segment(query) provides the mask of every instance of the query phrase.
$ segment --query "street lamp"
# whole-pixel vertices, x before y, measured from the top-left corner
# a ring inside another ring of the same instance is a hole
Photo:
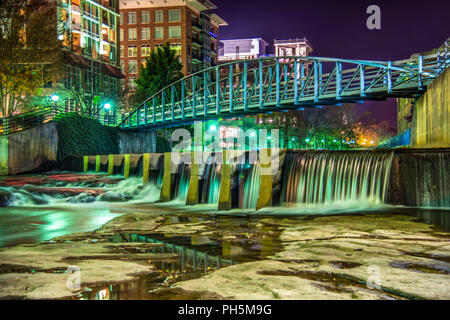
[[[55,116],[57,113],[58,106],[57,104],[59,100],[59,96],[55,94],[51,96],[51,100],[55,103]]]
[[[106,120],[108,123],[109,126],[109,111],[111,108],[111,104],[109,103],[105,103],[103,106],[106,111],[105,117],[106,115]]]

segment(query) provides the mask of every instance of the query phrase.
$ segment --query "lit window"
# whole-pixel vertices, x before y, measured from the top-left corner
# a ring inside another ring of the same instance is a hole
[[[120,13],[120,24],[124,24],[123,23],[124,18],[123,13]]]
[[[124,40],[124,29],[120,29],[120,39],[118,40]]]
[[[137,16],[136,12],[129,12],[128,15],[128,24],[136,24],[137,20]]]
[[[169,26],[168,29],[168,38],[181,38],[181,27],[179,26]]]
[[[129,77],[128,83],[129,89],[132,90],[136,90],[137,86],[136,85],[136,79],[132,77],[130,79]]]
[[[128,61],[128,73],[132,74],[136,74],[137,72],[137,61],[135,60],[132,60]]]
[[[164,37],[164,28],[162,27],[156,27],[155,30],[155,39],[163,39]]]
[[[155,13],[155,23],[160,23],[164,22],[164,14],[163,10],[156,10]]]
[[[129,46],[128,49],[128,57],[137,57],[137,46]]]
[[[137,40],[137,30],[133,28],[134,29],[128,29],[128,40]]]
[[[177,9],[173,10],[168,10],[168,21],[171,22],[177,22],[181,21],[181,11],[180,9]]]
[[[151,49],[150,45],[143,45],[141,48],[141,56],[144,57],[150,56],[151,50]]]
[[[141,23],[150,23],[150,12],[148,11],[143,11],[141,14]]]
[[[124,57],[124,46],[122,45],[120,45],[120,56],[123,57]]]
[[[181,54],[181,44],[177,43],[172,43],[171,45],[170,43],[171,49],[175,50],[177,55],[180,56]]]
[[[150,28],[142,28],[141,33],[141,40],[149,40],[150,38]]]

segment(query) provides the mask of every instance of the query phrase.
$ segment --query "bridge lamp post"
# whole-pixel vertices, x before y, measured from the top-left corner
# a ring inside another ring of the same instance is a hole
[[[306,144],[306,149],[309,149],[309,144],[311,140],[309,138],[305,140]]]
[[[59,96],[55,94],[51,96],[51,100],[54,102],[55,110],[55,115],[57,114],[57,110],[58,106]]]
[[[103,106],[106,111],[106,118],[108,122],[108,126],[109,124],[109,111],[111,108],[111,104],[109,103],[105,103],[104,106]]]

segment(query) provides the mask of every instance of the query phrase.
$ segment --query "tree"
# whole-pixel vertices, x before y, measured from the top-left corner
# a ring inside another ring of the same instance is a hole
[[[164,46],[156,48],[146,59],[145,66],[142,68],[136,81],[137,89],[138,87],[137,94],[141,99],[144,99],[152,96],[171,84],[183,78],[182,65],[176,51],[171,48],[168,42]]]
[[[4,117],[12,115],[22,107],[25,99],[34,93],[45,84],[56,80],[61,70],[61,64],[62,55],[61,51],[62,41],[58,40],[58,22],[55,1],[51,0],[28,0],[24,1],[10,0],[1,0],[0,6],[0,115]]]

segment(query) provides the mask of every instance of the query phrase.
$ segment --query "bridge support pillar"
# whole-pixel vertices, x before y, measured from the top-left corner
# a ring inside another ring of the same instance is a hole
[[[200,170],[200,164],[196,163],[195,158],[195,154],[197,153],[201,153],[201,151],[193,151],[195,152],[191,152],[191,172],[188,191],[186,203],[188,206],[195,205],[199,203],[199,190]]]
[[[101,157],[100,155],[96,155],[95,158],[95,172],[98,173],[100,172],[101,164]]]
[[[83,156],[83,172],[87,172],[88,171],[89,161],[89,156]]]
[[[124,171],[123,169],[124,175],[124,179],[127,179],[129,177],[130,173],[130,156],[131,155],[127,154],[125,155],[124,156]]]
[[[263,149],[260,153],[260,158],[261,174],[260,178],[261,180],[259,193],[256,210],[259,210],[263,208],[272,206],[272,197],[273,183],[274,179],[271,168],[272,166],[272,149]]]
[[[114,155],[108,155],[108,175],[113,175],[114,171]]]
[[[8,161],[9,157],[8,146],[8,137],[6,136],[0,136],[0,176],[3,175],[8,175]]]
[[[164,154],[164,171],[163,180],[160,197],[160,202],[169,202],[171,199],[172,173],[171,162],[171,153],[170,152]]]
[[[149,183],[150,163],[150,155],[149,153],[145,153],[144,155],[143,153],[143,163],[142,161],[143,169],[143,185],[145,186]]]
[[[221,178],[221,184],[220,189],[219,200],[218,211],[228,211],[232,209],[231,194],[231,167],[230,163],[227,158],[227,153],[231,151],[228,150],[223,150],[223,160]]]

